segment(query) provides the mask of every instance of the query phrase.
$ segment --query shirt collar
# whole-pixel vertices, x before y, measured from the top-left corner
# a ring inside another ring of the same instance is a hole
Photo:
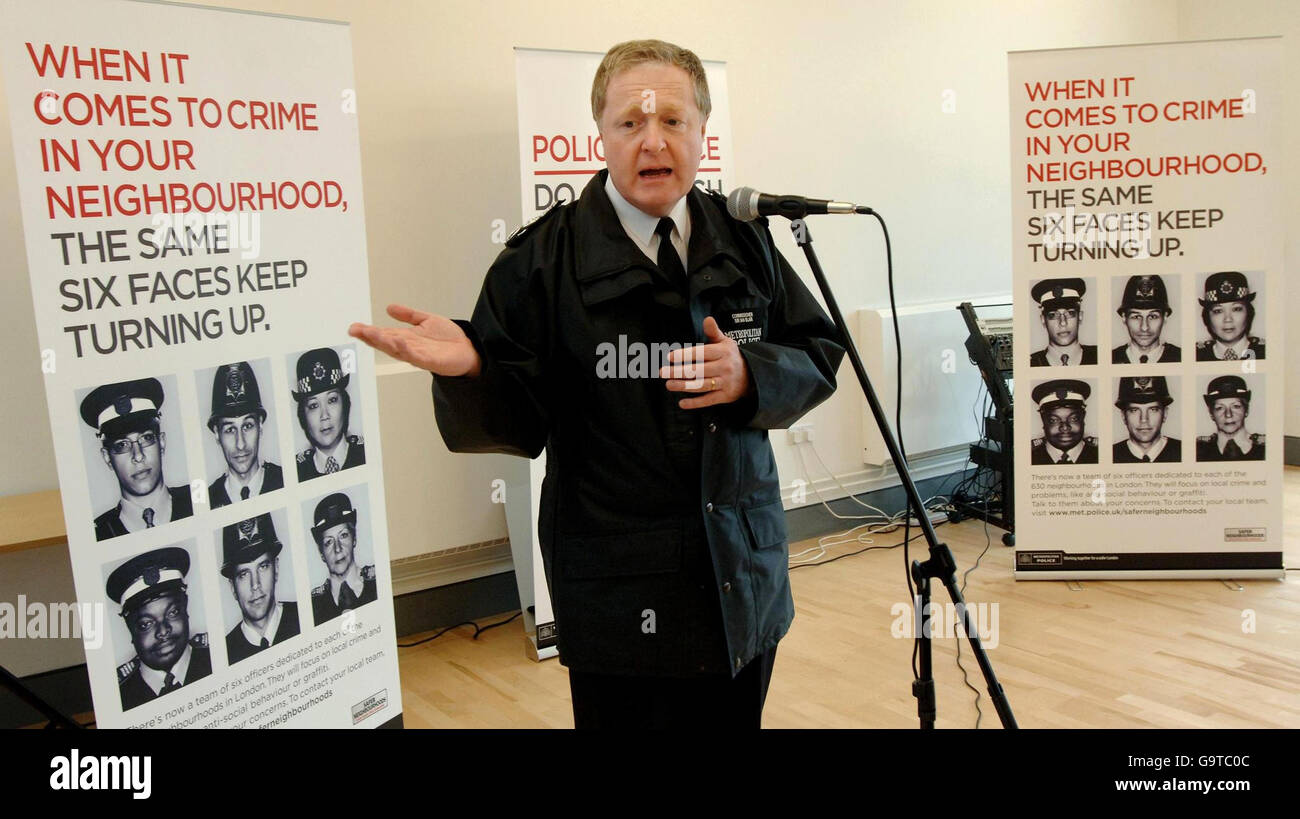
[[[1068,354],[1073,364],[1080,364],[1082,356],[1082,344],[1077,339],[1074,344],[1068,347],[1058,347],[1054,346],[1049,343],[1046,351],[1049,362],[1052,366],[1061,366],[1061,355]]]
[[[1168,437],[1162,434],[1147,450],[1143,451],[1135,445],[1131,438],[1125,440],[1131,454],[1139,460],[1146,456],[1153,462],[1163,450],[1168,442]]]
[[[268,620],[264,631],[259,631],[253,627],[245,620],[241,620],[241,628],[248,642],[255,646],[260,645],[261,640],[265,637],[269,643],[273,642],[282,616],[283,603],[277,602]]]
[[[1223,359],[1227,350],[1231,349],[1236,353],[1238,358],[1246,358],[1250,340],[1248,335],[1244,335],[1231,345],[1224,345],[1219,340],[1215,339],[1212,346],[1214,354],[1217,359]],[[1252,353],[1249,357],[1254,357]]]
[[[326,474],[327,459],[333,456],[341,470],[346,461],[350,446],[345,433],[341,437],[332,452],[326,452],[317,447],[314,451],[313,459],[318,473]]]
[[[361,577],[359,567],[355,560],[342,581],[331,573],[329,580],[331,593],[334,603],[338,605],[340,590],[345,580],[359,600],[364,588],[364,582]]]
[[[120,497],[119,518],[124,526],[130,533],[148,528],[144,520],[144,510],[151,507],[154,511],[153,525],[158,526],[171,520],[172,508],[172,498],[165,484],[160,480],[158,487],[148,496],[141,498],[124,494]]]
[[[249,489],[249,497],[254,497],[260,494],[265,474],[265,461],[259,461],[259,465],[247,483],[243,483],[236,474],[228,470],[226,474],[227,478],[227,492],[232,502],[240,499],[240,489],[246,485]]]
[[[1216,438],[1215,442],[1220,453],[1222,453],[1230,440],[1235,441],[1243,454],[1248,453],[1254,444],[1244,426],[1234,435],[1228,436],[1216,430]]]
[[[1126,347],[1126,352],[1129,363],[1141,363],[1140,358],[1143,354],[1148,357],[1148,363],[1159,361],[1163,353],[1165,345],[1164,342],[1159,343],[1148,352],[1144,352],[1131,342]]]
[[[142,678],[155,694],[160,694],[165,682],[167,674],[171,673],[178,683],[184,684],[189,665],[192,657],[192,646],[188,643],[177,662],[168,670],[158,670],[148,666],[141,661],[139,667]]]
[[[1066,454],[1068,454],[1072,463],[1077,463],[1086,442],[1086,439],[1081,438],[1080,442],[1070,449]],[[1044,446],[1049,456],[1054,463],[1060,461],[1063,452],[1051,444],[1044,437]]]
[[[612,177],[607,175],[605,180],[604,189],[624,230],[651,260],[657,262],[657,257],[649,252],[660,218],[643,212],[627,201],[617,189],[613,182]],[[689,247],[690,219],[686,196],[682,196],[677,202],[667,216],[673,220],[677,234],[681,236],[683,248]]]

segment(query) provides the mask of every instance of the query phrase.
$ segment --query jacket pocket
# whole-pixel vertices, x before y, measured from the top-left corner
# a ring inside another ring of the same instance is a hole
[[[751,544],[754,549],[762,549],[785,546],[787,539],[786,519],[781,500],[779,499],[769,503],[743,510],[743,514],[748,528]]]
[[[578,580],[678,572],[682,565],[682,544],[683,534],[680,528],[647,531],[595,536],[561,536],[559,560],[564,578]]]

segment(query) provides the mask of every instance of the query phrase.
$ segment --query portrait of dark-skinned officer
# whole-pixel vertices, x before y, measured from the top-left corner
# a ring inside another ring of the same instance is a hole
[[[1247,277],[1236,270],[1213,273],[1205,281],[1203,297],[1197,299],[1202,307],[1202,320],[1209,335],[1207,339],[1196,344],[1196,361],[1255,359],[1265,359],[1265,343],[1263,339],[1250,334],[1254,324],[1256,313],[1256,293],[1251,290]]]
[[[155,377],[98,386],[81,401],[80,414],[85,423],[97,431],[103,461],[116,477],[120,496],[118,504],[94,518],[95,539],[101,541],[189,517],[193,512],[189,486],[169,487],[165,485],[163,458],[168,442],[159,422],[165,394],[161,383]]]
[[[108,597],[121,606],[121,613],[137,655],[116,669],[123,711],[131,709],[202,679],[211,673],[212,667],[206,632],[190,635],[187,587],[184,581],[190,569],[189,553],[181,547],[165,547],[136,556],[115,569],[108,577],[106,587]]]
[[[311,529],[320,557],[328,572],[326,581],[312,589],[311,596],[314,622],[317,626],[339,616],[344,612],[377,600],[377,583],[374,565],[360,565],[357,561],[357,513],[346,493],[334,493],[322,499],[315,507]]]
[[[241,620],[225,636],[228,662],[232,665],[274,645],[282,643],[300,633],[296,602],[278,600],[279,556],[283,547],[277,536],[271,514],[264,514],[223,527],[221,574],[226,577],[241,614]]]
[[[262,403],[259,387],[254,373],[248,361],[219,366],[214,374],[210,414],[207,424],[222,452],[227,470],[209,486],[209,504],[212,509],[284,488],[282,468],[277,464],[264,461],[261,455],[261,444],[268,415]]]
[[[833,393],[843,350],[837,330],[775,245],[765,218],[743,223],[729,216],[724,198],[695,185],[711,105],[706,74],[696,54],[670,43],[652,40],[621,43],[609,49],[592,79],[591,110],[605,149],[605,166],[574,201],[553,208],[511,238],[488,272],[469,321],[393,305],[388,314],[407,326],[383,328],[354,324],[352,335],[432,373],[437,426],[450,451],[547,457],[538,518],[540,547],[554,611],[560,660],[567,665],[576,727],[758,727],[778,644],[793,620],[785,515],[768,430],[786,428]],[[600,370],[601,351],[663,348],[688,344],[665,354],[642,376],[639,367]]]
[[[1112,462],[1125,464],[1142,463],[1165,463],[1181,461],[1181,440],[1163,434],[1163,428],[1168,416],[1168,408],[1173,402],[1165,377],[1161,376],[1120,377],[1117,399],[1115,405],[1121,414],[1127,437],[1112,446]]]
[[[1216,428],[1216,433],[1197,437],[1196,456],[1198,461],[1222,461],[1263,460],[1265,456],[1265,436],[1261,433],[1249,433],[1246,427],[1246,421],[1249,415],[1252,392],[1243,377],[1233,375],[1225,375],[1210,380],[1203,398]]]
[[[1112,349],[1112,364],[1139,364],[1181,362],[1181,349],[1164,338],[1165,323],[1173,313],[1164,279],[1157,275],[1129,277],[1125,285],[1120,305],[1117,310],[1128,337],[1128,342]]]
[[[298,478],[300,482],[365,464],[364,442],[361,436],[348,433],[352,402],[347,387],[351,376],[344,372],[337,352],[331,348],[318,348],[305,353],[297,360],[295,388],[292,393],[297,405],[297,419],[311,446],[296,455]]]
[[[1071,379],[1058,379],[1041,383],[1033,388],[1031,396],[1038,408],[1044,434],[1042,438],[1034,438],[1031,447],[1031,463],[1035,465],[1069,464],[1097,464],[1099,459],[1098,447],[1094,438],[1085,435],[1086,404],[1091,392],[1089,384],[1083,381]]]
[[[1030,366],[1040,366],[1094,365],[1098,363],[1097,346],[1080,344],[1079,332],[1083,314],[1081,303],[1086,290],[1086,282],[1081,278],[1043,279],[1034,285],[1031,291],[1032,298],[1038,303],[1040,320],[1047,336],[1047,347],[1031,354]]]

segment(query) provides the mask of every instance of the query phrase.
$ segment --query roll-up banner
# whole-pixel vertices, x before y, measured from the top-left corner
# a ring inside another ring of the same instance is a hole
[[[1278,37],[1011,53],[1009,59],[1015,332],[1016,577],[1023,579],[1143,577],[1280,577],[1282,573],[1283,249],[1281,142],[1282,46]]]
[[[2,0],[0,42],[39,348],[13,352],[43,369],[95,716],[100,727],[372,727],[402,724],[373,355],[347,337],[348,323],[368,316],[369,287],[350,32],[346,24],[132,0]]]
[[[516,65],[522,217],[527,224],[555,205],[576,200],[592,177],[605,167],[604,152],[590,104],[592,82],[603,53],[537,49],[516,47]],[[555,629],[536,530],[538,501],[545,472],[545,453],[530,463],[528,483],[507,488],[508,518],[519,593],[525,607],[533,604],[535,612],[528,626],[537,657],[554,656]],[[725,194],[733,182],[729,99],[725,63],[703,60],[712,103],[696,185]],[[528,498],[527,507],[515,499]]]

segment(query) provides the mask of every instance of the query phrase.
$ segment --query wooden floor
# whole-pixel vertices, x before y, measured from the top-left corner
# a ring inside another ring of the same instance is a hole
[[[1300,572],[1288,572],[1285,580],[1207,581],[1087,581],[1076,591],[1063,582],[1016,582],[1011,575],[1012,550],[1000,545],[997,529],[988,529],[993,542],[965,589],[968,603],[998,603],[997,641],[988,653],[1021,727],[1300,728]],[[910,640],[891,637],[892,605],[907,602],[902,550],[870,551],[829,565],[792,571],[796,618],[779,650],[763,723],[769,728],[907,728],[916,726],[915,702],[910,693]],[[525,657],[521,620],[469,640],[467,627],[419,647],[399,650],[405,725],[432,728],[572,728],[567,672],[555,659],[536,664]],[[975,727],[974,693],[963,686],[953,639],[935,639],[939,727]],[[1285,564],[1300,567],[1300,468],[1285,470]],[[937,529],[956,555],[960,573],[971,566],[986,544],[983,523],[970,521]],[[967,645],[961,653],[972,684],[981,690],[982,729],[999,725]],[[1254,612],[1254,633],[1243,631],[1247,609]],[[896,534],[883,536],[877,544],[898,543]],[[813,544],[793,544],[792,553]]]

